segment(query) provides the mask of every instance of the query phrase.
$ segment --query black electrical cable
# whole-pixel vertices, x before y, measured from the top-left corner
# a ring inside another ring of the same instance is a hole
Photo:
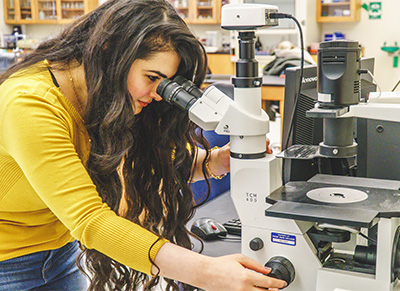
[[[287,136],[283,149],[286,149],[288,145],[290,136],[292,131],[293,131],[293,126],[294,122],[293,122],[296,111],[298,101],[301,91],[303,75],[304,63],[304,45],[303,34],[302,29],[300,24],[296,18],[290,14],[282,13],[270,13],[267,15],[271,18],[284,19],[284,18],[291,19],[295,22],[299,30],[300,38],[301,55],[300,72],[300,79],[299,83],[298,92],[294,99],[294,104],[290,119],[288,135]]]
[[[374,239],[360,232],[359,235],[371,242],[375,244],[377,244],[377,241]]]
[[[296,111],[299,97],[301,93],[302,82],[303,78],[304,62],[304,45],[303,34],[301,26],[299,22],[293,15],[285,13],[270,13],[269,12],[268,17],[272,18],[283,19],[292,19],[295,23],[297,26],[299,30],[300,40],[301,56],[300,71],[300,76],[297,95],[295,95],[294,99],[294,103],[290,118],[289,127],[288,133],[284,144],[282,148],[283,150],[287,149],[289,142],[290,136],[293,130],[294,124],[294,118],[296,114]],[[284,165],[285,159],[283,159],[282,164],[282,179],[284,179]],[[283,118],[283,116],[280,117]]]
[[[394,92],[396,88],[397,88],[400,83],[400,79],[396,84],[394,88],[393,87],[392,92]]]

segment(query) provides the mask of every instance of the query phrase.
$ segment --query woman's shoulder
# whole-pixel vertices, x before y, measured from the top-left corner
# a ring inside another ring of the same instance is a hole
[[[13,74],[0,85],[0,104],[8,103],[17,99],[30,98],[41,99],[53,102],[58,99],[58,98],[61,93],[53,81],[46,60],[23,69]]]

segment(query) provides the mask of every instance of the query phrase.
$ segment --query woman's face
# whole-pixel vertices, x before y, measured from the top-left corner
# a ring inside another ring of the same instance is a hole
[[[161,101],[162,99],[156,92],[157,87],[163,78],[172,78],[176,73],[180,63],[180,58],[177,53],[171,50],[171,51],[160,52],[156,53],[148,59],[137,59],[131,66],[128,77],[128,89],[132,97],[134,110],[135,115],[140,113],[144,107],[145,107],[153,101]]]

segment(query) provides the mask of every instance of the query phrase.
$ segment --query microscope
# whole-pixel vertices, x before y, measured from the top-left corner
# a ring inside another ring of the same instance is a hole
[[[276,6],[259,4],[223,5],[221,24],[224,29],[239,30],[239,59],[236,64],[236,76],[232,78],[234,93],[233,100],[211,85],[203,92],[196,88],[188,81],[163,79],[156,92],[170,103],[188,112],[190,119],[203,129],[230,136],[231,146],[231,197],[242,224],[242,239],[241,250],[243,254],[272,268],[271,276],[285,280],[288,284],[287,290],[299,291],[354,290],[399,290],[400,264],[400,181],[361,177],[341,176],[317,174],[307,181],[290,181],[282,185],[282,159],[291,159],[294,151],[289,148],[278,157],[266,154],[266,135],[269,130],[269,118],[261,108],[261,90],[262,80],[259,76],[254,47],[256,29],[278,25],[278,18],[286,17]],[[306,114],[309,118],[323,118],[324,140],[304,158],[356,158],[358,146],[354,138],[354,120],[359,119],[383,120],[400,125],[400,105],[383,102],[370,102],[360,99],[360,74],[364,72],[360,68],[360,48],[357,42],[323,42],[318,53],[318,100],[315,107]]]
[[[271,155],[266,155],[266,135],[269,131],[269,116],[262,110],[261,101],[261,94],[262,78],[258,74],[258,63],[255,58],[255,30],[259,28],[278,26],[278,7],[272,5],[254,4],[227,4],[222,7],[221,24],[224,29],[238,31],[239,53],[239,58],[236,64],[236,76],[231,79],[234,86],[234,100],[212,85],[203,92],[193,88],[189,81],[178,79],[173,80],[163,79],[157,89],[157,93],[168,102],[188,112],[190,120],[205,130],[213,130],[218,134],[230,136],[231,159],[230,163],[231,185],[231,197],[242,223],[242,252],[248,254],[247,250],[249,241],[253,239],[255,233],[267,223],[269,219],[264,214],[266,206],[265,200],[268,194],[282,185],[281,176],[281,160]],[[286,281],[290,283],[294,277],[294,269],[292,265]],[[286,262],[284,258],[274,258],[271,263],[281,265],[281,260]]]

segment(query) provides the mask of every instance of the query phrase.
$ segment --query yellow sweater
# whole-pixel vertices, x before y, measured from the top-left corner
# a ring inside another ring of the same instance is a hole
[[[58,248],[76,239],[88,248],[95,249],[134,269],[150,274],[151,266],[148,256],[149,249],[158,237],[140,226],[116,215],[100,198],[84,166],[88,158],[89,150],[89,139],[82,120],[77,112],[53,82],[47,67],[47,61],[31,67],[28,74],[15,74],[0,86],[0,261],[40,251]],[[166,240],[162,239],[151,250],[152,260]]]

